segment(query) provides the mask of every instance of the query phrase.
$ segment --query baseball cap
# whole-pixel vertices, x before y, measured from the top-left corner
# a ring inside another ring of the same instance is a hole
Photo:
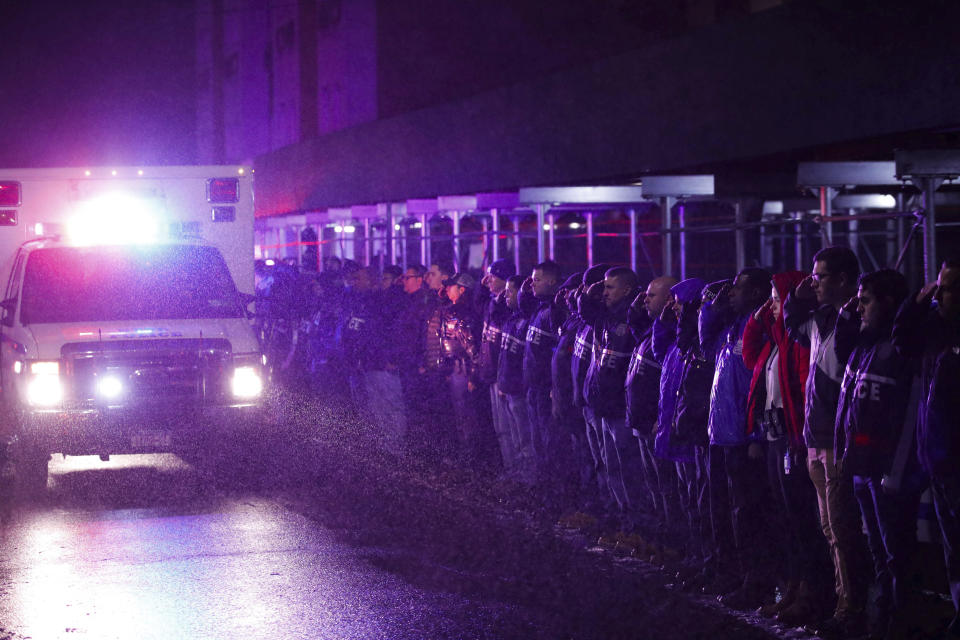
[[[474,286],[475,282],[474,278],[470,274],[463,272],[455,274],[442,282],[443,286],[457,285],[469,288]]]
[[[499,278],[505,280],[512,276],[516,273],[512,263],[504,259],[499,259],[490,264],[488,271],[489,273]]]

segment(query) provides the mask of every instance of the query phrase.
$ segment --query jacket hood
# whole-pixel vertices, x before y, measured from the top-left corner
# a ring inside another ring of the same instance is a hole
[[[694,277],[682,281],[671,287],[670,291],[680,302],[686,304],[691,302],[700,298],[701,292],[704,287],[707,283],[702,279]]]
[[[781,300],[784,302],[789,292],[796,288],[802,280],[809,275],[806,271],[787,271],[785,272],[777,273],[772,276],[773,284],[776,288]]]

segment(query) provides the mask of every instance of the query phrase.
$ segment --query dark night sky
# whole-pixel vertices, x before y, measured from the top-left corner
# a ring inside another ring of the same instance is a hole
[[[0,1],[0,78],[0,121],[3,127],[0,167],[85,166],[116,164],[186,164],[195,161],[194,122],[194,8],[192,0],[93,1],[72,3],[40,0],[36,2]]]

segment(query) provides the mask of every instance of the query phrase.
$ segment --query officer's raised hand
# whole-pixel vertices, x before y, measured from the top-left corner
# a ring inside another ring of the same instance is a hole
[[[815,298],[816,294],[814,283],[813,276],[809,275],[802,280],[797,286],[794,291],[794,295],[798,298],[807,300]]]
[[[532,281],[532,277],[528,276],[523,282],[521,286],[520,291],[526,294],[533,294]]]
[[[586,294],[590,299],[595,300],[600,300],[602,297],[604,285],[604,281],[599,281],[589,286],[586,292]]]
[[[917,304],[930,304],[935,297],[938,286],[937,280],[926,283],[917,295],[916,300]]]

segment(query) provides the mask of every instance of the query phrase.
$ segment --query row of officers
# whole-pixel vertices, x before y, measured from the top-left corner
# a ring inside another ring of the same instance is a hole
[[[309,366],[322,385],[340,378],[388,451],[500,474],[565,514],[565,524],[609,531],[600,542],[624,545],[671,570],[682,588],[717,594],[728,607],[755,610],[788,626],[805,625],[823,637],[906,637],[918,628],[919,577],[913,563],[918,507],[923,491],[931,491],[954,609],[960,601],[960,261],[945,260],[937,281],[911,293],[903,276],[891,268],[862,274],[854,252],[834,246],[816,254],[811,273],[746,268],[728,281],[658,277],[643,286],[632,269],[602,264],[564,278],[557,263],[538,263],[526,278],[505,261],[494,261],[478,284],[470,273],[446,273],[442,266],[328,269],[312,322]],[[954,617],[943,633],[960,636],[960,622]]]

